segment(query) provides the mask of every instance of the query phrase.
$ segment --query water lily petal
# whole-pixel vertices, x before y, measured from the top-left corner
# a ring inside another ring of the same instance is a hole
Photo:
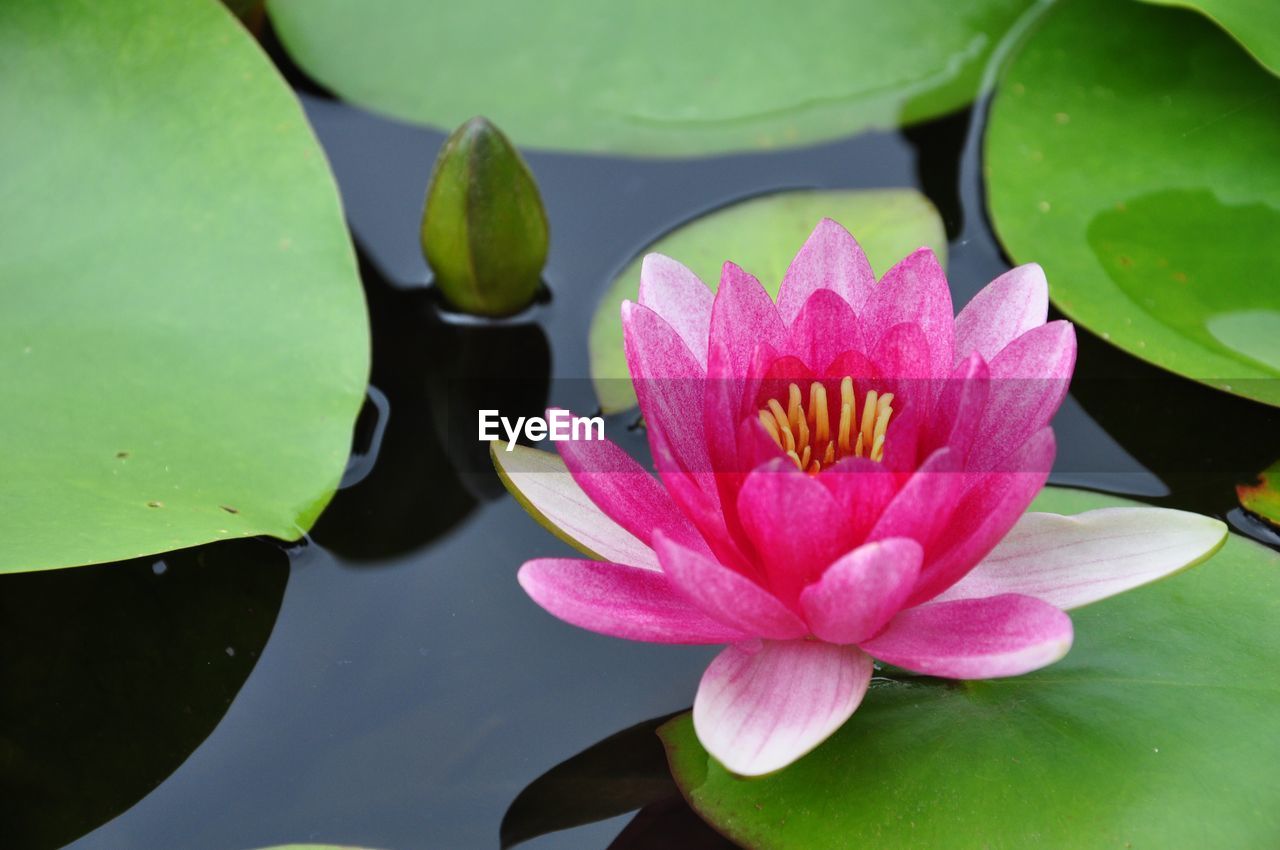
[[[926,561],[909,603],[913,605],[927,601],[953,585],[993,549],[1015,524],[1047,479],[1057,449],[1052,429],[1044,428],[1030,438],[1019,451],[1004,461],[996,471],[982,475],[959,501],[946,527],[926,550]]]
[[[622,308],[625,347],[628,365],[651,439],[656,432],[665,439],[678,463],[686,470],[711,470],[699,411],[702,410],[706,373],[674,328],[649,308],[627,301]]]
[[[766,464],[748,475],[738,495],[737,508],[740,521],[767,575],[769,588],[785,603],[794,605],[803,586],[818,578],[826,567],[851,547],[849,532],[829,491],[811,476],[798,470],[789,459],[784,458]]]
[[[644,256],[641,269],[638,300],[640,304],[653,310],[675,329],[703,368],[707,365],[707,349],[713,299],[713,293],[692,271],[677,261],[664,255],[652,253]]]
[[[655,549],[663,570],[674,587],[708,615],[730,627],[755,636],[784,640],[803,637],[809,632],[806,624],[793,612],[766,590],[734,570],[677,543],[658,532],[655,536]]]
[[[825,641],[840,644],[860,643],[876,634],[899,610],[912,590],[919,572],[924,551],[916,541],[905,538],[891,538],[866,544],[841,557],[828,568],[818,582],[807,587],[799,596],[802,609],[814,635]]]
[[[855,310],[860,308],[875,285],[876,279],[867,257],[854,237],[838,223],[830,219],[823,219],[812,232],[786,271],[779,291],[778,308],[785,322],[791,324],[815,291],[830,290]],[[824,364],[814,363],[815,369]]]
[[[927,547],[948,522],[967,480],[949,448],[942,448],[932,454],[898,491],[874,525],[867,538],[872,541],[904,536],[915,540]]]
[[[1014,339],[1046,322],[1048,305],[1048,290],[1044,272],[1038,264],[1030,263],[1015,268],[997,277],[977,294],[961,311],[955,321],[955,354],[958,361],[975,352],[989,362]]]
[[[649,546],[601,510],[574,480],[563,459],[552,453],[517,445],[509,452],[494,443],[491,447],[491,456],[503,483],[520,504],[546,528],[585,554],[600,560],[613,561],[655,571],[660,570],[656,555]]]
[[[734,642],[750,637],[709,617],[672,588],[669,580],[663,573],[609,562],[550,558],[531,560],[522,566],[518,574],[519,583],[536,603],[561,620],[598,633],[638,641],[687,644],[712,644]]]
[[[714,659],[702,677],[693,708],[693,725],[702,745],[729,770],[739,775],[758,776],[784,768],[814,748],[840,727],[856,709],[868,687],[872,671],[871,659],[856,647],[804,640],[782,642],[766,641],[758,647],[729,646]]]
[[[869,344],[874,346],[882,334],[894,325],[909,322],[919,325],[929,345],[932,375],[941,377],[949,374],[953,366],[954,316],[948,282],[935,254],[929,248],[920,248],[887,271],[868,299],[861,316],[863,332]]]
[[[798,358],[814,370],[822,370],[844,351],[863,349],[864,344],[854,310],[835,292],[828,289],[820,289],[811,294],[789,327],[786,351]]]
[[[757,279],[733,263],[725,262],[720,283],[714,298],[709,338],[708,372],[711,377],[723,379],[739,378],[746,374],[759,345],[766,344],[781,348],[785,335],[785,326],[771,297]]]
[[[962,360],[940,389],[931,415],[920,440],[920,449],[927,453],[945,445],[951,449],[962,466],[967,465],[967,458],[982,422],[990,388],[990,373],[988,365],[979,353],[975,352]]]
[[[750,545],[740,529],[735,533],[727,524],[730,518],[737,524],[737,515],[724,510],[721,505],[718,479],[725,477],[725,473],[711,472],[683,472],[671,458],[671,450],[661,438],[650,435],[654,459],[662,484],[681,511],[698,530],[718,561],[762,582],[765,574],[744,554],[744,548]]]
[[[991,387],[981,426],[970,457],[970,469],[990,470],[1007,454],[1050,421],[1066,394],[1075,363],[1076,342],[1073,324],[1065,321],[1055,321],[1026,332],[1007,346],[990,363]]]
[[[835,465],[822,471],[817,480],[828,489],[837,502],[839,514],[846,525],[851,539],[857,541],[865,539],[886,508],[910,476],[885,469],[883,465],[866,458],[851,457],[838,461]]]
[[[1214,553],[1226,541],[1227,527],[1219,520],[1189,512],[1158,508],[1104,508],[1072,516],[1044,513],[1026,513],[988,556],[969,573],[939,597],[937,601],[1016,593],[1038,598],[1066,611],[1159,579],[1199,563]]]
[[[1038,669],[1062,658],[1070,648],[1073,637],[1071,620],[1064,612],[1044,601],[1015,593],[991,597],[933,603],[905,610],[898,614],[881,634],[861,644],[864,650],[880,660],[923,674],[955,679],[979,679],[1018,675]]]
[[[706,544],[685,515],[678,508],[664,487],[633,458],[610,440],[572,439],[558,442],[557,448],[573,478],[595,505],[632,535],[652,547],[652,534],[659,529],[683,545],[702,552],[708,552]]]

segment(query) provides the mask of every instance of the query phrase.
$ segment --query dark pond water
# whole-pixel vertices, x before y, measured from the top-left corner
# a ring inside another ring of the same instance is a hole
[[[548,401],[588,413],[595,405],[586,372],[586,330],[599,293],[614,274],[655,236],[701,213],[734,200],[781,188],[917,186],[929,196],[947,219],[953,298],[960,304],[1007,266],[983,215],[975,127],[981,106],[901,133],[875,133],[800,151],[668,163],[545,153],[527,157],[542,187],[554,235],[546,279],[553,297],[519,320],[492,327],[452,322],[437,312],[416,240],[422,197],[441,134],[384,120],[326,98],[293,75],[337,174],[360,255],[373,324],[375,403],[361,420],[350,478],[305,544],[286,548],[267,540],[221,544],[126,564],[5,577],[0,584],[0,845],[7,848],[244,850],[285,842],[323,841],[393,849],[483,848],[588,821],[597,822],[532,839],[529,848],[725,848],[673,793],[650,721],[686,708],[713,649],[634,644],[593,635],[553,620],[525,597],[513,576],[530,556],[571,554],[505,495],[474,441],[474,410],[499,393],[504,412],[535,413]],[[1233,487],[1275,459],[1276,412],[1164,375],[1080,330],[1080,356],[1073,392],[1055,421],[1060,445],[1053,479],[1225,517],[1238,529],[1275,545],[1277,537],[1236,509]],[[628,414],[610,419],[610,435],[643,458],[643,439]],[[536,785],[540,774],[603,741]]]

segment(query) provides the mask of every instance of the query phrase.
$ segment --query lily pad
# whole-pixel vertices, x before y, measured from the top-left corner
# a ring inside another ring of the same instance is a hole
[[[878,275],[920,246],[929,246],[945,261],[946,239],[943,224],[936,210],[922,194],[910,189],[793,191],[767,195],[727,206],[683,225],[646,248],[611,283],[594,314],[589,333],[589,365],[596,393],[606,414],[632,408],[637,402],[626,365],[620,312],[622,301],[637,299],[642,255],[652,252],[663,253],[685,264],[713,290],[717,288],[723,262],[731,260],[756,276],[775,298],[786,269],[815,225],[825,216],[837,220],[858,238]]]
[[[1280,791],[1273,780],[1280,753],[1280,718],[1274,710],[1280,687],[1275,660],[1280,651],[1280,554],[1234,534],[1208,563],[1173,577],[1073,612],[1076,644],[1064,660],[1033,674],[1007,679],[959,683],[911,676],[876,678],[857,713],[833,738],[788,769],[762,779],[746,780],[730,775],[700,747],[687,714],[661,728],[676,780],[696,810],[720,831],[751,848],[906,848],[1141,847],[1180,848],[1273,846],[1280,835]],[[1068,513],[1132,502],[1085,491],[1047,488],[1032,508]]]
[[[51,2],[0,4],[0,206],[0,470],[0,573],[124,559],[244,535],[298,539],[327,504],[343,471],[367,378],[369,342],[363,296],[335,185],[296,100],[264,54],[225,8],[214,0]]]
[[[1268,0],[1143,0],[1154,4],[1192,9],[1201,13],[1217,24],[1234,38],[1261,63],[1275,74],[1280,74],[1280,5]]]
[[[1280,256],[1272,248],[1280,227],[1280,161],[1274,155],[1280,135],[1280,83],[1203,16],[1137,3],[1070,0],[1052,8],[1003,73],[992,108],[986,142],[989,205],[999,238],[1016,261],[1037,261],[1046,268],[1053,302],[1071,318],[1137,357],[1220,389],[1280,406],[1280,289],[1267,283],[1280,278]]]
[[[313,77],[345,99],[402,119],[451,129],[479,112],[496,122],[520,145],[634,154],[680,156],[798,145],[846,136],[871,127],[894,127],[946,113],[971,101],[979,89],[982,69],[993,47],[1030,3],[1026,0],[973,0],[960,7],[948,0],[833,0],[797,5],[762,0],[725,4],[657,0],[594,6],[575,0],[493,0],[483,3],[423,3],[416,0],[271,0],[267,8],[289,54]]]
[[[1237,495],[1242,506],[1252,513],[1270,522],[1273,526],[1280,527],[1280,461],[1277,462],[1259,474],[1257,481],[1251,485],[1237,485]]]

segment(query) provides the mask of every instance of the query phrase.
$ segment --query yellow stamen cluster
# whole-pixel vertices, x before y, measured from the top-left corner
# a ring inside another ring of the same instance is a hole
[[[841,380],[839,417],[834,438],[831,433],[831,421],[826,388],[821,382],[810,383],[807,406],[802,399],[802,391],[796,383],[790,383],[786,409],[777,399],[770,399],[766,407],[759,411],[760,421],[771,437],[801,469],[813,474],[845,457],[868,457],[874,461],[882,461],[887,427],[893,410],[891,406],[894,396],[891,392],[880,395],[874,390],[869,391],[863,402],[861,420],[857,417],[852,377],[846,376]]]

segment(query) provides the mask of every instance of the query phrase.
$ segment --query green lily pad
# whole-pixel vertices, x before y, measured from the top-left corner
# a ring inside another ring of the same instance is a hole
[[[946,239],[943,224],[936,210],[922,194],[910,189],[793,191],[762,196],[719,209],[682,226],[648,246],[610,284],[594,314],[589,333],[589,366],[596,393],[606,414],[632,408],[637,402],[626,365],[620,310],[623,301],[637,299],[642,255],[652,252],[663,253],[685,264],[713,290],[717,288],[723,262],[731,260],[756,276],[775,299],[785,271],[815,225],[824,217],[835,219],[855,235],[879,275],[920,246],[929,246],[945,261]]]
[[[948,0],[833,0],[799,5],[760,0],[727,4],[656,0],[595,6],[574,0],[497,0],[487,3],[423,3],[416,0],[271,0],[267,8],[289,54],[313,77],[346,99],[402,119],[449,129],[480,113],[495,121],[520,145],[634,154],[680,156],[798,145],[846,136],[871,127],[894,127],[946,113],[974,99],[991,49],[1030,3],[1026,0],[972,0],[959,7]]]
[[[706,755],[685,714],[661,729],[677,781],[696,810],[723,833],[751,848],[894,848],[1159,847],[1167,850],[1273,846],[1280,835],[1280,790],[1273,779],[1280,754],[1280,717],[1273,708],[1280,695],[1280,554],[1234,534],[1207,564],[1073,612],[1076,644],[1063,661],[1023,677],[962,683],[915,677],[877,678],[852,720],[814,752],[777,774],[753,781],[734,777]],[[1083,491],[1047,488],[1032,508],[1068,513],[1133,502]]]
[[[1274,74],[1280,74],[1280,5],[1270,0],[1143,0],[1149,3],[1190,9],[1200,12],[1214,22],[1240,42],[1243,47]]]
[[[1244,54],[1228,37],[1200,15],[1135,3],[1070,0],[1052,8],[1004,72],[992,107],[986,145],[989,205],[999,238],[1016,261],[1039,261],[1047,272],[1053,302],[1071,318],[1137,357],[1220,389],[1280,406],[1280,289],[1268,282],[1280,279],[1280,258],[1273,241],[1280,228],[1280,160],[1274,156],[1280,137],[1280,82]]]
[[[368,330],[362,293],[334,182],[298,103],[261,50],[222,5],[212,0],[85,2],[0,3],[0,252],[0,470],[0,573],[125,559],[226,538],[263,534],[291,540],[301,536],[329,500],[343,471],[368,372]]]
[[[1237,495],[1241,505],[1247,510],[1264,519],[1276,527],[1280,527],[1280,461],[1278,461],[1259,474],[1257,481],[1251,485],[1237,485]]]

